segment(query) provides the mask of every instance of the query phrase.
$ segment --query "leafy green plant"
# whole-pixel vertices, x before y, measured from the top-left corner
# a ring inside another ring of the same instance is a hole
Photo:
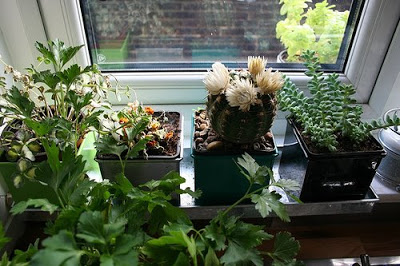
[[[47,225],[46,232],[51,235],[41,243],[43,248],[29,252],[29,265],[194,265],[263,265],[263,256],[271,258],[275,265],[303,265],[294,259],[299,249],[299,243],[287,232],[278,233],[275,237],[265,232],[263,226],[249,224],[230,214],[231,210],[246,199],[252,199],[263,218],[273,212],[286,222],[290,220],[283,203],[279,201],[281,195],[269,188],[280,187],[290,191],[299,189],[299,184],[289,180],[274,180],[270,169],[264,166],[259,166],[250,155],[245,154],[237,162],[239,168],[249,183],[249,188],[253,183],[262,184],[267,177],[271,178],[271,183],[253,192],[248,191],[240,200],[213,218],[207,226],[201,229],[196,229],[184,211],[170,203],[171,193],[191,193],[194,197],[199,195],[195,192],[178,188],[185,180],[174,172],[167,174],[163,179],[149,182],[135,188],[122,174],[117,177],[115,182],[106,181],[98,183],[78,178],[65,166],[65,171],[61,171],[62,165],[52,167],[48,164],[56,160],[56,147],[52,147],[53,151],[45,168],[51,168],[41,172],[42,182],[51,182],[55,176],[46,179],[50,172],[58,174],[60,197],[65,198],[61,206],[51,204],[45,200],[33,200],[19,203],[12,208],[13,215],[21,213],[31,206],[39,207],[46,211],[58,213],[56,220]],[[270,252],[259,251],[257,247],[264,241],[269,241],[275,238],[275,244]],[[78,156],[73,163],[79,167],[82,163]],[[63,178],[61,173],[72,173]],[[72,187],[65,184],[75,184]],[[20,255],[25,252],[17,251]]]
[[[279,103],[281,110],[290,112],[290,117],[294,119],[297,124],[301,126],[303,135],[309,136],[311,141],[316,147],[332,151],[336,151],[340,143],[349,140],[357,149],[359,144],[366,140],[370,137],[370,131],[391,126],[400,124],[400,118],[395,115],[392,117],[386,117],[386,124],[377,119],[370,122],[361,122],[362,108],[360,105],[355,105],[356,101],[353,97],[355,90],[351,85],[344,84],[338,81],[339,76],[335,73],[326,75],[321,71],[320,62],[314,51],[306,51],[302,56],[305,61],[307,69],[305,73],[310,79],[308,86],[311,96],[307,96],[287,77],[284,87],[278,95]]]
[[[5,234],[2,223],[0,223],[0,251],[4,246],[10,239],[6,237],[5,238]]]
[[[99,126],[97,119],[104,109],[111,107],[107,100],[107,94],[111,92],[117,92],[117,89],[111,87],[109,77],[101,74],[96,65],[84,67],[69,63],[82,46],[67,47],[61,40],[48,41],[48,47],[40,43],[36,43],[35,47],[40,53],[37,67],[31,66],[26,74],[22,74],[11,66],[0,60],[5,66],[5,73],[13,76],[14,84],[7,88],[4,80],[0,84],[4,92],[2,96],[3,100],[0,104],[2,121],[12,124],[11,132],[21,132],[14,137],[10,134],[1,138],[1,149],[13,159],[23,157],[33,161],[35,156],[24,147],[37,140],[36,129],[42,124],[48,124],[51,128],[46,134],[46,138],[57,143],[63,149],[67,146],[75,147],[73,152],[77,154],[78,144],[83,136],[89,131]],[[49,68],[42,70],[42,65],[49,65]],[[23,143],[19,143],[22,141],[20,136],[24,136]],[[34,150],[39,149],[35,146]]]
[[[100,127],[98,131],[98,138],[95,144],[99,155],[110,156],[115,156],[120,160],[122,172],[124,172],[126,163],[128,159],[143,157],[147,158],[149,153],[154,155],[165,155],[164,151],[168,145],[173,146],[178,135],[179,128],[174,128],[168,118],[165,112],[155,113],[151,107],[143,107],[137,100],[133,103],[129,103],[128,106],[116,112],[105,113],[101,116],[100,123]]]
[[[276,35],[287,50],[288,56],[286,60],[289,62],[299,62],[301,53],[308,49],[314,49],[320,58],[321,63],[335,63],[339,52],[349,15],[349,11],[340,12],[334,9],[336,5],[329,5],[327,0],[323,0],[322,2],[316,3],[314,8],[309,8],[308,3],[313,2],[310,0],[280,0],[281,8],[280,13],[285,16],[285,19],[278,22],[276,26]]]

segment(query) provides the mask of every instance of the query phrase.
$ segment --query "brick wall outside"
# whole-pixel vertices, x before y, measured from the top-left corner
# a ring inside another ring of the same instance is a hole
[[[280,9],[279,0],[127,0],[82,0],[82,5],[90,8],[84,8],[85,22],[92,20],[93,30],[86,26],[89,38],[94,31],[97,40],[123,38],[129,31],[129,61],[152,61],[157,60],[166,61],[170,60],[179,61],[185,61],[194,59],[207,60],[203,49],[214,49],[214,53],[208,54],[217,56],[222,50],[228,52],[224,56],[235,58],[246,58],[250,55],[259,55],[274,58],[284,48],[275,36],[275,25],[282,18],[279,13]],[[349,10],[348,0],[330,0],[329,2],[336,5],[336,10]]]

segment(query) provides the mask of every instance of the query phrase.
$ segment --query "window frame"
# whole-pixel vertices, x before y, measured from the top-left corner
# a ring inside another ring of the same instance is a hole
[[[69,45],[85,44],[87,46],[79,0],[16,0],[7,2],[8,6],[12,6],[12,10],[3,9],[3,20],[12,18],[14,21],[7,31],[2,30],[8,47],[12,47],[9,52],[14,61],[16,67],[22,68],[32,63],[36,55],[32,44],[37,40],[44,42],[48,39],[58,38],[63,40]],[[375,112],[368,112],[375,117],[382,113],[381,107],[370,104],[370,98],[374,95],[380,95],[380,102],[387,102],[390,93],[383,94],[386,90],[375,85],[399,21],[400,11],[400,1],[394,0],[365,0],[364,7],[344,72],[339,78],[344,82],[353,84],[357,90],[356,97],[357,101],[370,107]],[[135,89],[136,95],[145,104],[204,104],[206,93],[202,82],[205,72],[160,72],[136,73],[116,72],[111,74],[119,80],[120,85],[128,85]],[[308,79],[304,74],[296,72],[285,72],[300,88],[305,88]],[[88,49],[82,49],[75,62],[84,65],[90,64],[90,57]],[[124,104],[127,100],[119,102],[112,99],[113,104]],[[19,49],[14,49],[16,42]]]

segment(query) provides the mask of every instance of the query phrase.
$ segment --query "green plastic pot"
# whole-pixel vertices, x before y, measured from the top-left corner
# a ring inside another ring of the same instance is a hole
[[[248,180],[242,175],[236,163],[238,158],[242,156],[242,154],[225,154],[199,153],[194,150],[194,119],[193,117],[192,126],[192,140],[191,155],[194,161],[194,173],[195,189],[203,191],[200,198],[195,200],[196,205],[210,206],[215,205],[230,205],[240,199],[246,192],[249,186]],[[269,152],[257,152],[257,154],[249,153],[256,161],[259,165],[263,165],[272,169],[275,157],[278,155],[277,147],[274,139],[274,150]],[[252,191],[261,187],[258,185],[253,185]],[[265,184],[269,184],[269,180],[266,180]]]

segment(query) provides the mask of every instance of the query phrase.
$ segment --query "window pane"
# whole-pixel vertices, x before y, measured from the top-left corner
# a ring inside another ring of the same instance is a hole
[[[317,51],[325,69],[342,71],[363,1],[339,0],[319,1],[303,0],[296,1],[290,0],[273,1],[259,0],[205,0],[201,1],[171,0],[81,0],[81,5],[92,61],[100,66],[102,70],[153,71],[184,71],[208,69],[214,61],[221,61],[229,67],[239,68],[246,67],[248,56],[263,56],[268,58],[269,65],[277,68],[295,70],[302,67],[298,60],[298,56],[303,48],[309,48]]]

